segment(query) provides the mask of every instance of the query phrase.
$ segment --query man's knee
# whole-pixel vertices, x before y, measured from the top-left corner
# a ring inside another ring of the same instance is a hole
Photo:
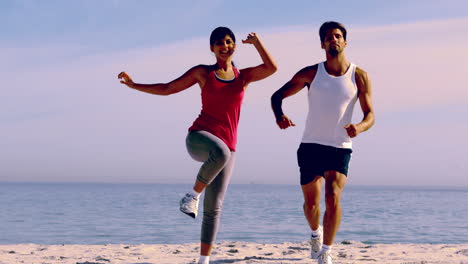
[[[308,212],[313,211],[319,210],[320,202],[320,200],[318,199],[306,199],[304,202],[303,206],[304,210]]]
[[[303,207],[306,212],[309,211],[314,211],[319,209],[320,201],[321,197],[322,177],[318,176],[315,176],[313,181],[307,184],[301,186],[304,196],[304,203]]]
[[[315,191],[317,192],[308,193],[305,195],[304,200],[304,210],[307,212],[312,212],[320,209],[320,191]]]
[[[326,207],[330,209],[334,209],[338,207],[340,205],[340,201],[342,192],[342,188],[341,188],[337,186],[331,186],[331,187],[326,189],[325,197],[326,203]]]
[[[327,208],[331,208],[331,209],[335,208],[339,206],[342,192],[346,183],[347,178],[346,175],[339,173],[335,171],[329,171],[325,173],[326,182],[325,187],[325,194],[326,204]]]

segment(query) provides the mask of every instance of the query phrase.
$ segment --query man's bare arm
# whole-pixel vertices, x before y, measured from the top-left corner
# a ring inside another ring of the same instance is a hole
[[[310,86],[313,79],[317,70],[317,65],[314,65],[304,68],[295,74],[291,80],[289,81],[273,94],[271,98],[271,103],[272,109],[274,113],[276,121],[278,125],[281,129],[285,129],[291,126],[296,126],[283,112],[282,105],[282,100],[297,93],[301,90],[306,86]]]
[[[361,122],[357,124],[349,124],[345,126],[346,131],[350,137],[355,137],[359,134],[367,130],[373,126],[375,119],[372,101],[372,92],[371,83],[368,74],[363,70],[359,68],[356,68],[356,82],[358,90],[358,97],[363,114],[363,118]]]

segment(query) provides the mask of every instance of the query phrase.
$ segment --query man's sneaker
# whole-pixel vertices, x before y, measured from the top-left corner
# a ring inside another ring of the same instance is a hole
[[[319,254],[318,260],[318,264],[333,264],[332,261],[331,253],[330,251],[327,251],[323,252],[320,256]]]
[[[321,250],[323,242],[323,227],[321,226],[319,226],[318,233],[320,233],[316,236],[311,235],[311,242],[310,240],[311,248],[311,258],[313,259],[317,259]]]
[[[191,194],[188,193],[181,199],[180,204],[180,211],[194,218],[197,216],[198,210],[198,206],[199,200],[198,198],[191,195]]]
[[[317,259],[322,248],[323,240],[323,227],[321,226],[319,226],[318,233],[320,233],[316,236],[312,235],[310,237],[310,257],[313,259]]]
[[[198,264],[209,264],[209,258],[205,258],[203,261],[200,257]]]
[[[203,262],[199,261],[198,264],[209,264],[209,261],[205,261]]]

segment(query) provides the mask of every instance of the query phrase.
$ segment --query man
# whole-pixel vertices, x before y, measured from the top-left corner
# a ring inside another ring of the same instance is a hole
[[[308,92],[309,109],[302,141],[297,153],[298,163],[300,170],[301,186],[304,197],[304,214],[312,231],[311,238],[311,257],[318,260],[318,264],[332,264],[331,248],[341,220],[341,211],[340,198],[347,179],[348,165],[351,157],[352,147],[351,139],[370,128],[374,123],[374,115],[371,96],[371,85],[367,73],[347,60],[344,53],[347,44],[346,37],[347,33],[345,27],[339,23],[331,21],[323,24],[319,31],[322,49],[326,52],[326,61],[305,68],[296,73],[290,81],[273,94],[271,101],[277,124],[282,130],[295,125],[282,111],[282,100],[295,94],[307,86]],[[361,122],[357,124],[351,123],[353,109],[355,103],[358,99],[364,116]],[[320,224],[320,198],[323,181],[325,181],[325,199],[326,209],[323,219],[323,228]]]

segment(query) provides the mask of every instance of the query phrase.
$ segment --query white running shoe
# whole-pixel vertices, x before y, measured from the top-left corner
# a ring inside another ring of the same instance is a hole
[[[198,263],[199,264],[209,264],[209,258],[207,258],[203,260],[201,258]]]
[[[310,239],[311,249],[311,258],[314,259],[318,259],[320,251],[321,251],[323,242],[323,227],[321,226],[319,226],[318,232],[319,232],[318,236],[315,236],[311,235],[311,241]]]
[[[326,251],[322,253],[318,258],[318,264],[333,264],[332,261],[331,253],[330,251]]]
[[[192,218],[196,218],[198,211],[198,206],[199,200],[198,198],[191,195],[192,194],[187,193],[180,201],[180,211],[192,217]]]

